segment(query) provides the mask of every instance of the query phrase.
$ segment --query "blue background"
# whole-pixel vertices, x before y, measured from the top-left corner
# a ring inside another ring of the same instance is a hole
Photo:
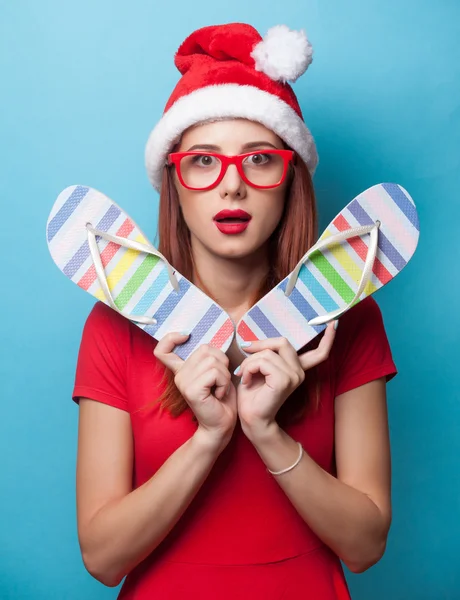
[[[386,554],[380,563],[362,575],[346,573],[354,599],[460,599],[458,558],[460,479],[458,475],[460,449],[458,371],[459,344],[458,201],[460,154],[460,9],[457,1],[294,0],[270,4],[265,0],[231,0],[231,8],[220,2],[190,2],[120,1],[4,0],[0,2],[0,195],[4,253],[1,289],[1,397],[0,598],[5,599],[48,599],[115,598],[118,590],[105,588],[86,573],[79,554],[75,508],[75,472],[78,410],[70,398],[82,326],[94,300],[64,278],[49,257],[45,239],[45,222],[56,196],[66,186],[79,183],[98,188],[122,206],[152,239],[155,233],[158,198],[148,183],[143,164],[144,144],[179,76],[173,65],[173,53],[191,30],[205,25],[235,21],[251,22],[262,33],[277,23],[305,29],[315,48],[314,63],[294,87],[319,149],[320,163],[315,178],[323,228],[357,193],[382,180],[400,183],[411,193],[418,207],[422,231],[418,250],[404,273],[377,295],[400,374],[388,387],[393,464],[394,517]]]

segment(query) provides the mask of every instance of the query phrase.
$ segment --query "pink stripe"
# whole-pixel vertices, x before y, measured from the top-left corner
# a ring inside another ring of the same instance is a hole
[[[241,321],[239,325],[237,330],[238,334],[242,340],[247,341],[254,341],[258,340],[257,336],[256,335],[247,324],[245,321]]]
[[[209,343],[212,347],[221,348],[224,344],[233,331],[233,325],[231,319],[227,319],[221,327],[216,333],[213,337]]]
[[[94,265],[92,265],[76,284],[87,291],[96,279],[96,273]],[[120,248],[120,246],[113,242],[109,242],[109,243],[101,254],[101,258],[103,266],[106,267],[109,262]],[[133,222],[128,218],[127,218],[116,233],[117,236],[123,237],[127,238],[134,228]]]

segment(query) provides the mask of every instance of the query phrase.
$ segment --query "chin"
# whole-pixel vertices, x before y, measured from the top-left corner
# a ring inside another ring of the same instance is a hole
[[[252,255],[263,248],[267,243],[271,235],[272,231],[258,231],[256,236],[254,231],[247,230],[241,234],[231,235],[222,234],[218,231],[214,231],[206,232],[202,229],[197,236],[196,232],[192,231],[192,239],[195,238],[195,243],[199,246],[206,252],[217,257],[222,258],[234,259],[236,260],[245,258]]]
[[[209,252],[221,258],[225,258],[237,260],[245,258],[253,255],[261,249],[265,244],[267,240],[258,240],[248,239],[244,240],[240,239],[241,240],[228,240],[227,243],[223,243],[212,247],[208,247]]]

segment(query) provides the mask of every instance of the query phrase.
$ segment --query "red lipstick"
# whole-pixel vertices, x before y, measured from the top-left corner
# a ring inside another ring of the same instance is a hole
[[[246,212],[240,209],[234,210],[225,209],[216,214],[213,219],[219,231],[225,234],[237,234],[242,232],[247,228],[252,217]]]

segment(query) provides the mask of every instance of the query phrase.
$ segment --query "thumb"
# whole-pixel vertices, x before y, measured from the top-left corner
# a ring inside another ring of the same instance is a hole
[[[189,338],[190,334],[188,333],[180,333],[174,332],[165,335],[157,344],[153,352],[156,358],[157,358],[175,374],[178,372],[184,363],[183,359],[172,352],[177,345],[183,344]]]
[[[230,382],[225,390],[225,391],[221,398],[218,398],[224,403],[226,402],[232,404],[236,398],[236,389],[233,383],[231,382]],[[216,396],[217,398],[217,394],[215,394]]]

